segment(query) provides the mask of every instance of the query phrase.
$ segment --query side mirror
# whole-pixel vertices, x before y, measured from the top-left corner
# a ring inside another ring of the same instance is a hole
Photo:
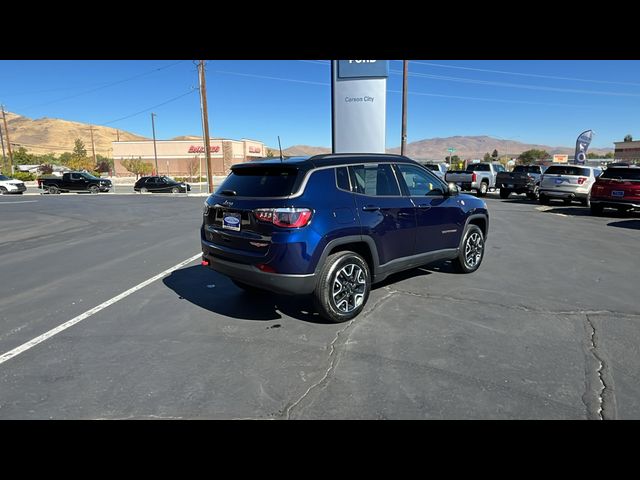
[[[449,183],[448,184],[448,190],[449,196],[457,196],[459,193],[459,189],[456,183],[451,182]]]

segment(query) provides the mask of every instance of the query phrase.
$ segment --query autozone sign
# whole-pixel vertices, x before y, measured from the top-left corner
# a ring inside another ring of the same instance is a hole
[[[251,153],[260,153],[262,152],[262,148],[257,146],[249,146],[248,148],[248,152]]]
[[[205,147],[203,146],[197,146],[191,145],[188,151],[188,153],[205,153]],[[220,146],[211,146],[210,149],[212,153],[218,153],[220,150]]]

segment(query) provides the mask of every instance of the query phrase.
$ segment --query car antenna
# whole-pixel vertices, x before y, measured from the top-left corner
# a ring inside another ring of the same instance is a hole
[[[282,164],[283,161],[283,155],[281,145],[280,138],[278,135],[278,139],[280,154],[280,158]]]

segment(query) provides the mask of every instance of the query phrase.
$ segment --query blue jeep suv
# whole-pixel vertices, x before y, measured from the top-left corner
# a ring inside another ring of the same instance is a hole
[[[489,224],[486,202],[473,196],[460,194],[454,184],[448,185],[420,164],[404,156],[383,154],[329,154],[303,158],[257,160],[232,166],[230,174],[205,202],[201,232],[203,264],[229,277],[239,287],[250,292],[265,290],[286,294],[312,294],[320,315],[334,323],[353,319],[364,307],[373,284],[380,282],[393,273],[441,260],[451,260],[457,271],[467,273],[475,271],[482,261]]]

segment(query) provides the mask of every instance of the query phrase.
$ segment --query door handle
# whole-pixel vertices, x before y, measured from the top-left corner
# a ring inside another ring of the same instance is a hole
[[[399,212],[398,215],[400,217],[412,217],[413,215],[409,213],[403,212]]]
[[[425,204],[420,204],[419,203],[418,208],[424,211],[429,210],[431,207],[431,205]]]
[[[371,211],[371,212],[380,210],[380,208],[379,206],[371,205],[367,205],[361,208],[364,211]]]

